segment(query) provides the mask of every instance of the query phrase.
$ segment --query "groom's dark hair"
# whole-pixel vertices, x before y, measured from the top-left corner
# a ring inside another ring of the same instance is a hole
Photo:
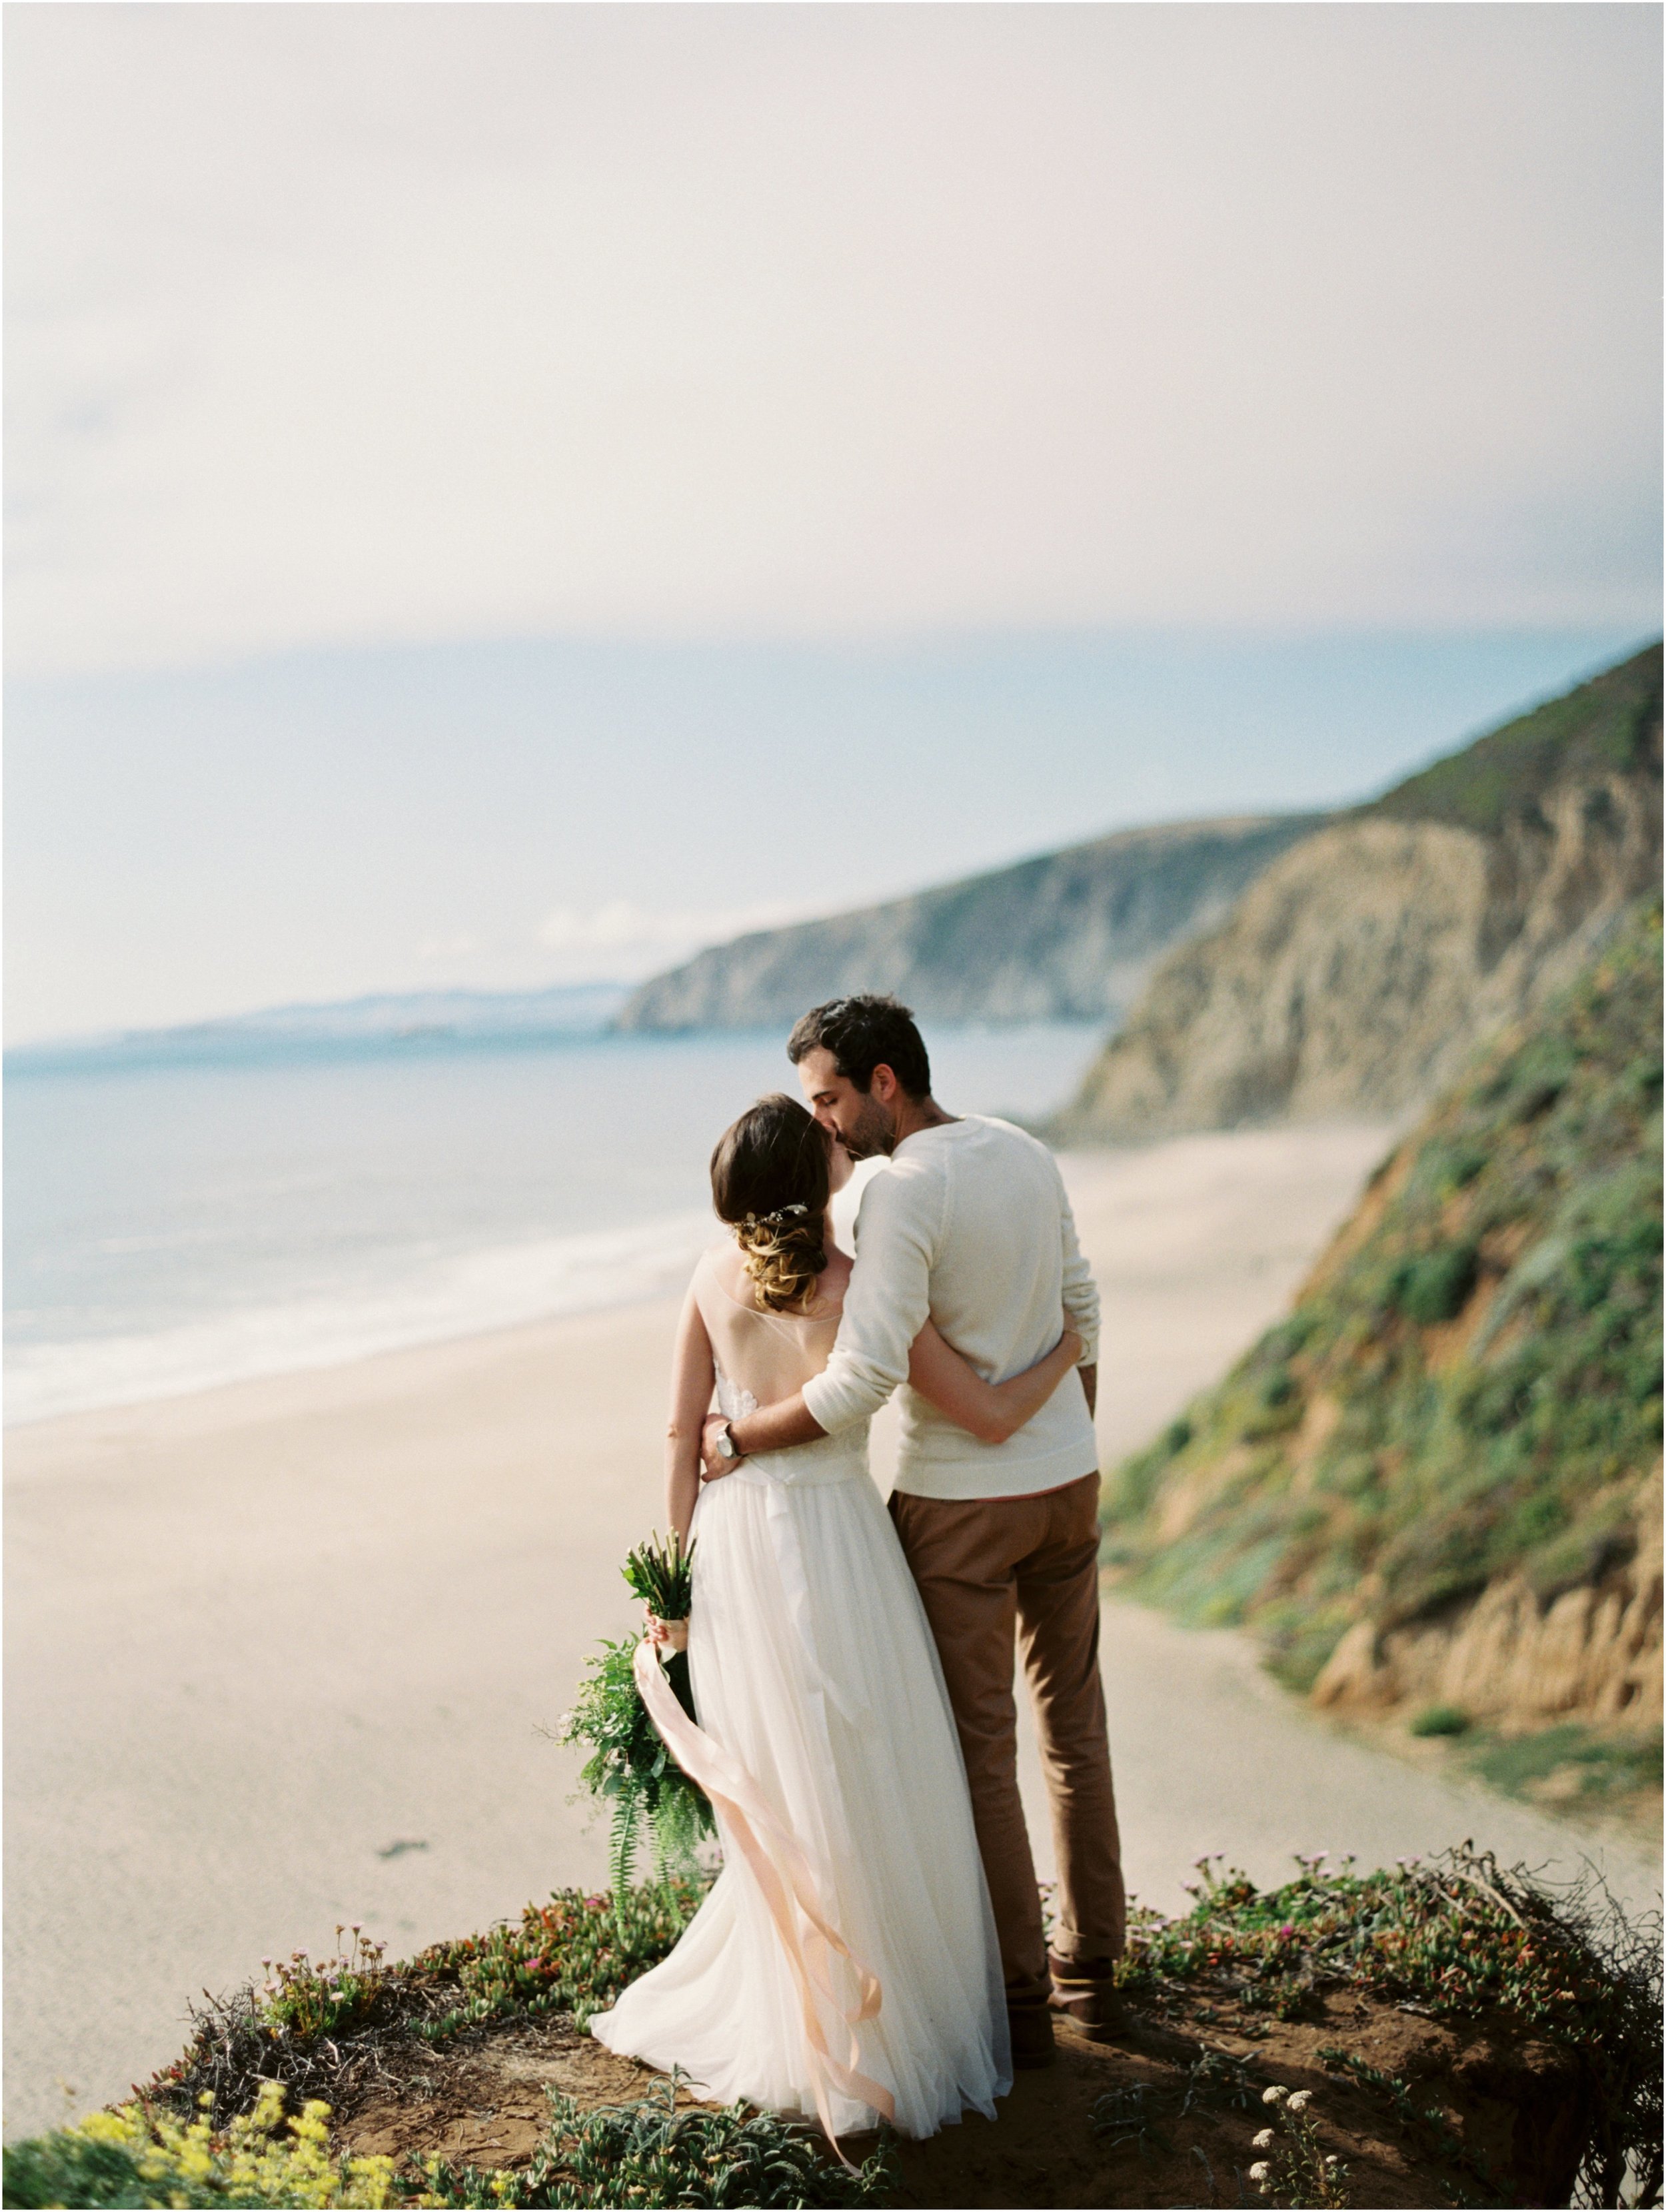
[[[811,1010],[797,1022],[787,1041],[787,1056],[796,1066],[811,1049],[823,1048],[833,1054],[836,1071],[865,1093],[870,1090],[875,1067],[888,1065],[904,1091],[915,1099],[927,1097],[931,1088],[928,1054],[909,1009],[888,994],[859,994],[830,1000]]]

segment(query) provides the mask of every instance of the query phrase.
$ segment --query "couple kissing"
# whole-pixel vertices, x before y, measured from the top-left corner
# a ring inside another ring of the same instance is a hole
[[[886,996],[830,1000],[801,1018],[787,1045],[806,1105],[778,1093],[758,1101],[720,1139],[710,1164],[714,1209],[730,1233],[700,1259],[678,1326],[667,1450],[668,1513],[680,1536],[698,1538],[689,1622],[650,1624],[656,1640],[685,1639],[698,1726],[683,1721],[673,1753],[713,1796],[724,1868],[671,1954],[590,2025],[611,2049],[687,2075],[711,2098],[818,2117],[831,2137],[887,2122],[924,2137],[971,2108],[991,2118],[1014,2068],[1049,2063],[1058,2010],[1104,2034],[1122,2021],[1110,1977],[1124,1943],[1124,1897],[1098,1656],[1097,1458],[1092,1421],[1099,1302],[1052,1153],[1008,1122],[945,1112],[933,1097],[927,1053],[909,1012]],[[1057,1876],[1049,1948],[1018,1784],[1014,1656],[1023,1657],[1049,1796]],[[903,1431],[889,1508],[867,1474],[871,1417],[900,1391]],[[861,1193],[853,1256],[835,1243],[830,1204],[860,1158],[885,1159]]]

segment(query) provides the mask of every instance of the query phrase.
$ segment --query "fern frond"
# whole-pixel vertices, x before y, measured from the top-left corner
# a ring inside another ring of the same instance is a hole
[[[610,1838],[610,1868],[616,1913],[622,1925],[637,1851],[641,1802],[639,1791],[628,1783],[617,1796]]]

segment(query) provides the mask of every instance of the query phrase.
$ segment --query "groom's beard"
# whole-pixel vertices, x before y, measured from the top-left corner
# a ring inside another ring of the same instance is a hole
[[[897,1139],[892,1121],[879,1103],[871,1097],[865,1098],[853,1127],[839,1133],[839,1141],[852,1160],[859,1161],[875,1156],[888,1156],[893,1152]]]

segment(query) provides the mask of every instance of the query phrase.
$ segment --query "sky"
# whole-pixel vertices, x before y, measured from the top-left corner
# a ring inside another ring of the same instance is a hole
[[[754,921],[852,903],[1135,821],[1352,798],[1659,628],[1659,11],[1647,5],[94,5],[5,11],[9,1036],[61,1034],[426,981],[507,986],[646,968]]]

